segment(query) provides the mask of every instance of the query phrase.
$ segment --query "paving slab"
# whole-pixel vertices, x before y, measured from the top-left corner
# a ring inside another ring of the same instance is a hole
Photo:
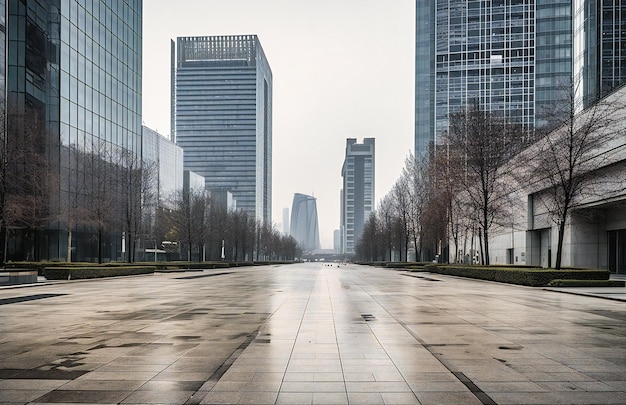
[[[58,282],[0,289],[0,404],[104,403],[147,404],[479,404],[626,403],[626,306],[616,298],[623,290],[579,294],[434,275],[427,278],[407,277],[404,272],[353,265],[301,264],[234,269],[214,275],[209,269],[191,278],[180,272],[98,280]]]

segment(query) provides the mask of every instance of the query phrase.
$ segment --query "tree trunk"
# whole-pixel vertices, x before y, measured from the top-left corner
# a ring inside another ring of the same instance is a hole
[[[98,259],[98,263],[100,263],[101,264],[103,260],[102,255],[102,242],[103,236],[102,238],[103,233],[101,228],[98,228],[98,236],[97,238],[98,242],[97,251]]]
[[[558,232],[557,254],[556,255],[555,269],[559,270],[561,269],[562,259],[562,255],[565,227],[565,218],[562,217],[559,225]]]
[[[484,262],[485,266],[490,264],[489,251],[489,246],[488,231],[485,227],[483,230],[484,238],[484,247],[485,245],[484,252]]]
[[[72,244],[72,232],[71,227],[69,230],[68,228],[68,232],[67,251],[67,262],[72,262],[71,252]]]

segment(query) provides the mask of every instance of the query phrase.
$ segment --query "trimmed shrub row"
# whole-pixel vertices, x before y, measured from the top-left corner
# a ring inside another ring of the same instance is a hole
[[[622,280],[570,280],[556,279],[549,282],[548,286],[551,287],[626,287],[626,281]]]
[[[473,266],[447,265],[439,265],[431,264],[424,267],[425,270],[434,273],[472,278],[514,284],[530,286],[547,286],[552,280],[595,280],[608,281],[611,273],[607,270],[582,270],[564,269],[560,270],[537,268],[519,267],[521,268],[511,267]]]
[[[155,273],[155,266],[118,266],[114,267],[110,266],[88,267],[82,267],[70,266],[62,267],[46,267],[43,272],[47,280],[53,280],[87,279],[109,277],[135,275]]]

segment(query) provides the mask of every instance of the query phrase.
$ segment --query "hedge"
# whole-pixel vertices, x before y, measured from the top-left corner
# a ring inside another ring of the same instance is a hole
[[[450,265],[438,265],[433,264],[425,266],[425,270],[434,273],[472,278],[500,282],[530,286],[546,286],[553,280],[609,280],[610,274],[609,270],[582,270],[564,269],[560,270],[537,268],[519,267],[470,266]]]
[[[87,279],[109,277],[134,275],[147,274],[151,274],[155,272],[156,266],[136,266],[114,266],[84,267],[67,266],[63,267],[48,267],[44,269],[44,276],[49,280]]]
[[[570,280],[556,279],[549,282],[548,286],[551,287],[626,287],[626,281],[622,280]]]

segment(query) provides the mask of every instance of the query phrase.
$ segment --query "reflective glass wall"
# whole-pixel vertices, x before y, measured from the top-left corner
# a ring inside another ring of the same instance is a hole
[[[141,69],[142,1],[70,0],[11,0],[9,4],[9,20],[8,93],[11,104],[35,116],[43,123],[40,133],[45,144],[46,168],[49,184],[46,220],[25,231],[33,242],[29,246],[19,241],[12,245],[15,259],[116,260],[123,259],[121,216],[123,211],[121,193],[126,176],[123,171],[141,159]],[[109,222],[94,219],[94,211],[104,208],[94,201],[96,195],[116,197],[107,204]]]
[[[237,206],[262,221],[271,222],[272,126],[272,73],[258,38],[253,35],[235,36],[187,37],[177,37],[175,67],[175,142],[184,149],[184,170],[190,170],[205,177],[207,190],[215,191],[230,191],[237,202]]]
[[[433,143],[438,143],[448,129],[448,116],[475,100],[494,115],[503,117],[531,129],[544,124],[538,116],[545,107],[562,95],[561,90],[570,80],[572,69],[572,6],[570,0],[416,0],[416,124],[415,145],[416,155],[423,155]]]
[[[341,226],[343,246],[343,253],[351,254],[355,252],[355,248],[366,221],[369,217],[374,207],[375,175],[375,138],[365,138],[362,144],[357,143],[355,138],[347,138],[346,151],[344,163],[342,168],[343,186],[341,197],[342,201],[341,214]]]

